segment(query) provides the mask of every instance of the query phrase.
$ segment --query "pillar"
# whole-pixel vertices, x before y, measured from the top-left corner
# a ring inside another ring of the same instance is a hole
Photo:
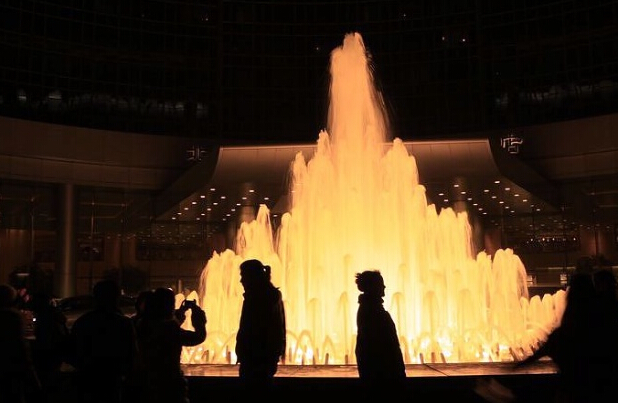
[[[245,222],[250,222],[256,219],[256,198],[255,187],[253,183],[249,182],[245,182],[240,185],[239,192],[239,197],[241,205],[238,207],[237,216],[237,224],[239,225]]]
[[[54,292],[57,297],[66,297],[76,295],[76,214],[74,185],[68,183],[60,185],[58,190],[59,208],[57,232],[57,238],[58,242],[57,251],[56,264],[54,272]]]
[[[234,220],[230,220],[226,222],[225,235],[225,243],[226,249],[230,249],[235,251],[236,253],[236,240],[237,228],[236,224]]]

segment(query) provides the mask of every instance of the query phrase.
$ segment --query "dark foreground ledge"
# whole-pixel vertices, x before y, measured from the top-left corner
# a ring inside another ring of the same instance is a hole
[[[415,402],[429,402],[433,403],[445,401],[460,403],[475,402],[515,402],[546,403],[552,401],[557,378],[553,364],[549,361],[541,361],[523,369],[514,369],[511,363],[467,364],[426,364],[410,365],[406,367],[407,376],[403,393]],[[347,366],[281,366],[274,381],[274,392],[276,396],[291,402],[300,399],[321,403],[335,399],[339,401],[368,401],[362,390],[355,365]],[[237,374],[239,368],[234,365],[182,365],[188,381],[191,403],[209,402],[215,399],[224,403],[240,401],[245,401]],[[76,403],[74,377],[72,371],[64,371],[54,391],[48,397],[47,403]],[[505,390],[511,392],[514,398],[510,400],[501,395]],[[384,390],[384,399],[390,400],[391,391]],[[381,398],[372,396],[369,400],[374,401]],[[251,401],[260,396],[250,396]]]
[[[469,364],[442,364],[408,365],[404,394],[417,402],[429,402],[433,403],[445,400],[451,402],[477,402],[508,401],[502,393],[511,392],[517,402],[551,402],[557,378],[554,366],[549,362],[538,362],[524,369],[514,370],[511,363]],[[355,398],[364,401],[363,394],[355,366],[282,366],[275,377],[274,394],[290,400],[301,398],[310,399],[317,403],[336,396],[345,396],[345,402]],[[240,386],[237,376],[237,367],[232,365],[191,365],[183,367],[188,379],[192,403],[202,402],[214,396],[228,396],[232,401],[240,392]],[[387,397],[392,393],[384,391]]]

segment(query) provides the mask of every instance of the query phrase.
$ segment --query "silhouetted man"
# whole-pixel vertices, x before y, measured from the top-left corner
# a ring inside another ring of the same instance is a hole
[[[147,300],[142,317],[137,324],[137,332],[139,352],[139,369],[137,375],[140,401],[152,403],[189,403],[188,384],[180,365],[181,354],[183,346],[197,346],[205,340],[207,334],[206,329],[207,318],[205,312],[194,302],[190,304],[185,301],[178,311],[175,310],[175,294],[170,288],[157,288]],[[183,329],[181,326],[185,319],[185,313],[191,310],[191,323],[194,330]]]
[[[97,403],[116,403],[121,401],[124,381],[134,368],[136,357],[136,341],[135,330],[131,319],[123,315],[118,306],[120,291],[118,284],[112,280],[103,280],[95,284],[93,291],[95,302],[95,308],[79,317],[72,326],[70,340],[72,345],[71,364],[77,369],[76,380],[79,388],[80,402]]]

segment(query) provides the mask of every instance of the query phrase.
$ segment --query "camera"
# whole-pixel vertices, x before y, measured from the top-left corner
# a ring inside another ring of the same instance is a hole
[[[184,300],[183,303],[183,308],[188,309],[192,309],[197,307],[197,304],[195,300]]]

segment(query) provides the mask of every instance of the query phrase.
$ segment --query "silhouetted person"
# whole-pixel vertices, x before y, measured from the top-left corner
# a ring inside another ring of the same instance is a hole
[[[256,390],[269,391],[273,384],[273,379],[277,371],[279,360],[285,358],[286,340],[286,328],[285,311],[280,290],[271,283],[270,274],[270,266],[264,265],[258,260],[252,259],[243,262],[240,266],[240,281],[244,288],[243,301],[235,350],[239,367],[239,376],[245,388],[250,391]]]
[[[0,403],[25,403],[27,395],[34,395],[33,390],[40,390],[40,385],[32,362],[28,344],[26,340],[23,319],[20,313],[15,307],[17,292],[13,287],[6,284],[0,284]]]
[[[600,305],[599,308],[599,326],[598,333],[595,343],[596,348],[602,353],[599,362],[597,362],[594,368],[595,372],[593,376],[595,383],[594,387],[598,391],[599,401],[607,401],[618,400],[618,307],[617,284],[615,276],[610,268],[603,268],[594,272],[593,277],[594,285],[598,295]]]
[[[137,327],[139,362],[136,384],[138,391],[139,401],[146,403],[189,403],[187,382],[180,366],[180,359],[183,346],[195,346],[200,344],[206,339],[206,314],[199,306],[185,302],[178,311],[183,315],[176,314],[174,292],[168,288],[157,288],[146,301],[143,317],[139,320]],[[188,330],[181,328],[187,310],[191,310],[191,322],[194,330]],[[183,321],[177,320],[181,316]]]
[[[33,294],[30,304],[35,319],[34,326],[34,332],[35,338],[31,345],[34,364],[45,394],[50,393],[54,387],[58,386],[61,366],[66,357],[68,345],[69,330],[66,323],[67,319],[63,313],[54,306],[53,307],[51,296],[43,292]]]
[[[611,307],[615,308],[618,303],[617,285],[617,281],[615,276],[611,269],[607,268],[604,268],[594,272],[593,277],[594,285],[600,298],[602,303],[607,304],[607,307]]]
[[[385,287],[382,275],[378,270],[368,270],[361,273],[357,273],[355,279],[358,289],[361,293],[358,298],[359,306],[357,313],[357,339],[355,351],[359,376],[363,385],[370,389],[378,388],[384,390],[402,387],[406,375],[404,361],[395,325],[390,315],[383,307],[383,300]]]
[[[135,326],[136,326],[139,321],[144,315],[145,310],[149,300],[153,298],[154,292],[153,290],[146,290],[140,292],[137,297],[135,303],[134,308],[135,306],[135,314],[131,317]]]
[[[139,402],[141,390],[143,386],[143,382],[140,378],[143,374],[141,373],[142,369],[139,363],[140,359],[139,354],[139,336],[137,330],[140,322],[143,320],[147,313],[148,306],[151,305],[151,301],[154,297],[154,290],[146,290],[139,293],[134,304],[135,312],[131,317],[131,319],[136,330],[136,334],[138,346],[138,361],[134,371],[128,376],[125,382],[124,400],[128,402]]]
[[[135,369],[137,345],[134,326],[130,318],[123,315],[118,306],[118,302],[121,294],[118,284],[112,280],[101,280],[94,285],[93,292],[95,303],[94,309],[80,316],[72,326],[70,336],[71,350],[70,362],[77,370],[75,379],[77,383],[80,402],[114,403],[122,401],[122,394],[126,377]]]
[[[597,339],[603,326],[600,319],[600,305],[590,271],[585,270],[574,272],[571,278],[567,291],[567,303],[559,326],[554,329],[538,350],[520,362],[516,363],[517,368],[536,361],[545,356],[550,357],[557,367],[559,379],[556,397],[556,402],[602,402],[603,393],[596,388],[596,372],[598,368],[607,358],[607,354],[599,344]]]

